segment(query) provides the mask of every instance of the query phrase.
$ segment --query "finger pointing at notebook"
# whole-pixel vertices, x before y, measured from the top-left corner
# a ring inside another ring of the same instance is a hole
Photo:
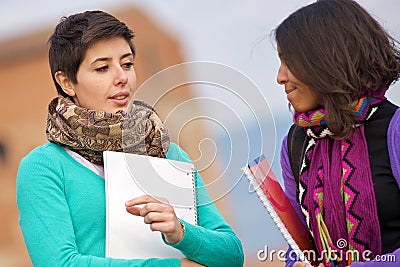
[[[183,238],[184,232],[183,227],[176,215],[173,207],[169,204],[167,200],[153,197],[148,195],[144,195],[139,197],[131,199],[125,203],[126,209],[128,212],[134,215],[144,217],[144,223],[149,224],[152,231],[158,231],[162,232],[165,238],[168,243],[174,244],[178,242]]]

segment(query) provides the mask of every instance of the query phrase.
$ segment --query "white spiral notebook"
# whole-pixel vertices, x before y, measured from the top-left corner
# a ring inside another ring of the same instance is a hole
[[[143,223],[143,217],[130,214],[126,211],[125,206],[126,201],[144,194],[166,199],[174,208],[177,217],[191,224],[197,224],[196,200],[194,174],[194,166],[190,163],[140,155],[117,152],[107,151],[103,153],[104,161],[106,200],[106,257],[128,259],[139,258],[143,259],[150,258],[159,258],[184,257],[180,251],[164,243],[160,232],[152,232],[147,224]]]

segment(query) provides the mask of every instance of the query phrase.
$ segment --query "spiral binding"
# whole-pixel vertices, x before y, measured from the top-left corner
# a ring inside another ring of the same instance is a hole
[[[197,186],[197,181],[195,177],[195,171],[192,167],[191,169],[192,169],[191,175],[192,173],[192,181],[193,187],[192,192],[193,190],[194,210],[195,208],[194,213],[195,218],[194,219],[195,225],[198,225],[198,220],[197,203],[198,202],[197,197],[198,197],[196,192]]]
[[[263,205],[267,210],[271,217],[273,221],[276,225],[285,239],[296,254],[302,262],[309,263],[305,256],[290,234],[282,221],[278,215],[265,195],[261,188],[257,183],[254,177],[251,172],[247,167],[243,167],[242,170],[245,175],[249,181],[252,187],[254,188],[257,195],[261,201]]]

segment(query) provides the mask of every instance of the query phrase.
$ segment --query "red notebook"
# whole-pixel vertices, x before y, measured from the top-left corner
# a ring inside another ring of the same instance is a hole
[[[312,248],[309,237],[309,231],[297,214],[283,190],[278,180],[277,180],[264,155],[261,156],[250,162],[242,170],[253,187],[258,196],[287,242],[298,256],[301,261],[308,262],[303,252],[311,250]]]

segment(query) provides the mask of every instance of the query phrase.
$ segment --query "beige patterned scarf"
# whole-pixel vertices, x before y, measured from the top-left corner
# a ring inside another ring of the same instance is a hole
[[[117,111],[115,114],[102,111],[89,110],[75,105],[70,99],[60,96],[53,99],[49,104],[47,121],[46,134],[49,141],[70,149],[76,152],[91,162],[97,164],[103,164],[102,152],[110,150],[159,157],[165,157],[169,147],[169,136],[167,130],[152,107],[140,101],[134,101],[130,106],[127,111]]]

